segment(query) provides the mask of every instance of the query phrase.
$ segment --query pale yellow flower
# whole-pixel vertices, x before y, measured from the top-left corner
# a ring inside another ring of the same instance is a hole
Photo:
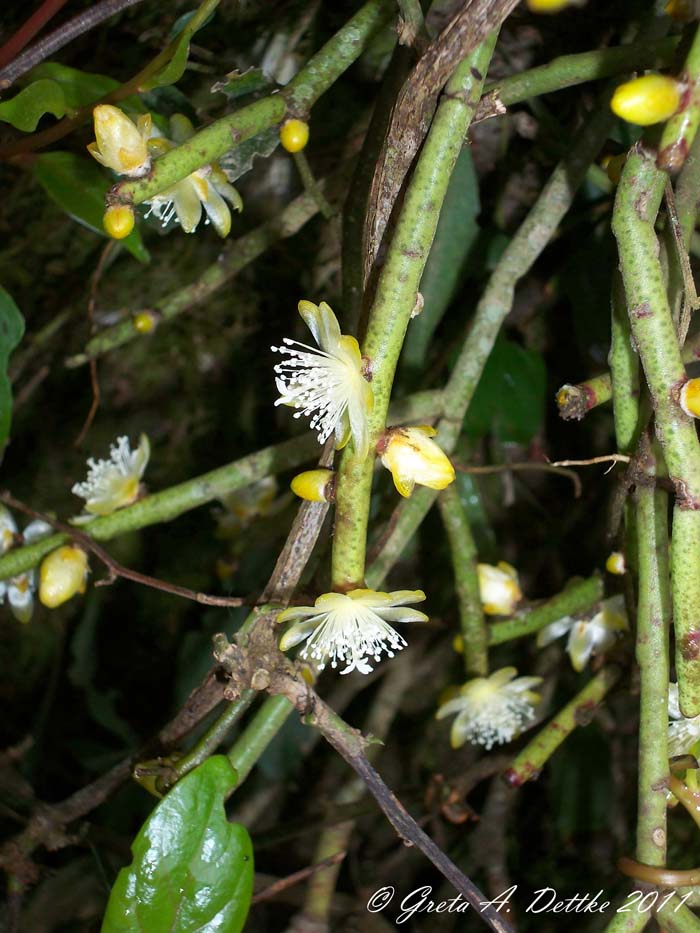
[[[391,472],[397,491],[404,497],[410,496],[416,484],[439,490],[444,488],[455,480],[455,472],[453,466],[443,451],[431,438],[436,434],[436,430],[429,426],[410,427],[389,429],[379,443],[378,448],[382,464]]]
[[[481,600],[483,611],[488,615],[512,615],[522,596],[516,569],[502,560],[497,566],[486,564],[477,564]]]
[[[422,612],[404,607],[426,599],[422,590],[410,591],[379,592],[366,589],[356,589],[345,594],[327,593],[317,598],[313,606],[292,607],[279,614],[277,621],[281,623],[289,621],[295,622],[281,639],[280,647],[284,652],[303,642],[307,642],[300,654],[301,658],[310,658],[317,662],[318,669],[322,670],[329,659],[334,670],[339,664],[346,665],[340,674],[347,674],[354,670],[366,674],[372,671],[370,659],[379,662],[383,652],[390,658],[408,643],[389,623],[427,621],[428,617]]]
[[[668,750],[669,758],[689,754],[697,755],[700,741],[700,715],[690,718],[684,717],[680,710],[677,683],[669,683],[668,712],[671,721],[668,725]]]
[[[487,677],[477,677],[467,682],[460,688],[458,696],[448,700],[440,706],[436,715],[440,719],[457,714],[451,730],[451,745],[456,748],[467,742],[484,746],[487,751],[494,745],[507,743],[520,733],[524,727],[534,719],[535,712],[534,707],[541,697],[530,689],[541,683],[542,677],[516,677],[518,671],[513,667],[507,667],[496,671]]]
[[[352,436],[355,452],[361,457],[366,457],[369,448],[368,415],[372,407],[372,389],[363,374],[362,358],[356,337],[342,334],[337,320],[331,308],[323,301],[319,306],[304,300],[298,304],[299,313],[311,331],[320,351],[292,339],[284,338],[284,346],[271,348],[287,358],[274,367],[277,388],[280,394],[274,405],[286,404],[298,409],[293,417],[311,416],[310,427],[317,431],[318,440],[322,444],[334,433],[337,450],[344,447]]]
[[[611,648],[620,634],[628,629],[627,618],[624,609],[624,599],[620,596],[615,596],[601,602],[599,611],[590,618],[577,620],[567,616],[560,619],[543,628],[538,635],[537,642],[538,647],[543,647],[560,637],[569,633],[566,649],[575,672],[581,672],[586,666],[591,656],[604,653]]]
[[[110,459],[97,461],[91,458],[87,461],[89,469],[86,481],[73,485],[72,492],[86,500],[85,508],[87,512],[96,515],[106,515],[135,501],[138,496],[140,482],[146,468],[150,455],[150,444],[147,435],[141,434],[138,449],[132,451],[127,436],[119,437],[110,448]]]
[[[88,572],[88,561],[87,554],[80,548],[69,544],[56,549],[46,556],[42,562],[39,573],[39,598],[42,604],[48,608],[55,608],[63,604],[77,594],[85,592]]]
[[[147,216],[152,213],[160,219],[164,228],[175,217],[185,233],[194,233],[205,212],[205,223],[210,223],[222,239],[229,235],[231,227],[231,211],[227,203],[236,211],[243,211],[243,202],[239,193],[230,183],[226,175],[216,162],[201,167],[146,202],[150,207]],[[183,114],[174,114],[170,119],[171,140],[159,135],[149,141],[152,155],[160,155],[194,135],[194,126]]]
[[[119,174],[137,177],[147,174],[151,166],[151,159],[148,148],[148,140],[152,130],[151,114],[139,115],[136,125],[120,108],[106,104],[95,106],[93,113],[96,141],[89,144],[87,148],[91,155],[101,164]]]

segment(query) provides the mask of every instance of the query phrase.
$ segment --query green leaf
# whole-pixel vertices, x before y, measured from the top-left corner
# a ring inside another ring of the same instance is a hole
[[[64,97],[66,109],[70,111],[91,105],[120,86],[120,82],[106,75],[84,71],[64,65],[58,62],[42,62],[29,73],[31,79],[49,79],[59,85]],[[143,113],[146,109],[137,95],[131,95],[120,102],[120,106],[127,110]]]
[[[66,113],[67,106],[64,94],[60,85],[52,80],[42,78],[29,85],[9,100],[0,103],[0,121],[9,123],[16,128],[24,132],[33,132],[42,116],[48,113],[60,118]]]
[[[167,64],[158,72],[149,79],[145,89],[174,84],[179,80],[186,68],[189,52],[189,45],[193,35],[210,22],[213,16],[213,10],[201,23],[193,22],[199,11],[195,10],[185,14],[178,19],[171,30],[172,39],[179,36],[171,57]]]
[[[35,176],[46,192],[63,210],[80,223],[102,236],[107,236],[101,223],[105,208],[105,195],[111,183],[91,159],[69,152],[51,152],[38,155],[33,164]],[[131,234],[120,242],[142,263],[149,262],[149,255],[142,241],[140,233],[136,227]]]
[[[237,933],[242,930],[248,912],[253,886],[253,857],[251,840],[244,826],[227,822],[224,806],[225,795],[236,783],[236,773],[225,756],[213,756],[177,783],[156,807],[139,832],[132,846],[133,860],[130,866],[121,870],[111,892],[101,933]]]
[[[465,148],[461,152],[451,177],[432,246],[421,281],[420,290],[424,300],[424,311],[410,323],[402,355],[402,364],[413,370],[421,370],[424,366],[429,346],[436,328],[442,319],[456,291],[465,262],[480,231],[476,219],[480,209],[478,182],[469,148]]]
[[[0,286],[0,451],[8,438],[11,423],[12,405],[12,398],[11,385],[8,373],[8,365],[10,355],[22,338],[24,331],[24,319],[12,298],[6,290]]]
[[[499,441],[526,444],[534,437],[542,422],[545,404],[546,370],[540,354],[523,348],[516,343],[500,337],[488,359],[464,423],[464,432],[477,438],[491,431]]]

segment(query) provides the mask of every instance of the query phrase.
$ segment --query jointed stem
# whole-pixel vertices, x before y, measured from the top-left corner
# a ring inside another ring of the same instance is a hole
[[[394,373],[410,316],[414,308],[420,280],[428,255],[451,174],[463,143],[497,37],[493,34],[460,64],[445,90],[409,186],[379,281],[362,352],[371,361],[374,404],[370,417],[370,447],[374,447],[385,426]],[[364,579],[366,538],[374,454],[363,460],[348,448],[343,456],[338,476],[332,579],[334,588],[349,589],[362,585]]]

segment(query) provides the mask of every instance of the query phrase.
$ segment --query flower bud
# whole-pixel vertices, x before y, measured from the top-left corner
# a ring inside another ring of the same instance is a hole
[[[285,150],[291,153],[295,153],[299,152],[305,148],[308,142],[309,136],[309,124],[299,119],[288,119],[282,126],[280,130],[280,140],[282,145]]]
[[[658,74],[649,74],[629,81],[617,87],[611,101],[611,109],[617,116],[626,121],[637,125],[646,126],[666,121],[678,110],[681,98],[680,84],[673,78]]]
[[[88,145],[88,151],[98,162],[117,173],[134,177],[144,176],[150,169],[151,163],[147,142],[151,131],[152,122],[149,114],[140,116],[136,125],[120,108],[110,105],[104,104],[96,107],[93,112],[96,141]]]
[[[679,400],[681,407],[686,414],[692,417],[696,418],[700,417],[700,378],[691,378],[686,381],[680,392]]]
[[[153,312],[145,311],[135,315],[133,319],[133,325],[135,330],[142,335],[147,335],[152,333],[155,331],[157,324],[157,317]]]
[[[416,483],[434,489],[443,489],[455,480],[455,471],[449,459],[437,444],[430,438],[436,434],[435,428],[427,426],[417,426],[405,428],[393,428],[388,430],[378,443],[377,448],[382,464],[391,471],[396,489],[404,497],[410,497]]]
[[[51,552],[43,561],[40,568],[39,598],[42,604],[48,608],[55,608],[61,605],[78,593],[84,593],[86,588],[86,582],[88,571],[88,560],[87,555],[81,548],[70,545],[65,545]]]
[[[135,220],[134,213],[131,207],[127,205],[113,205],[108,207],[103,217],[103,225],[105,230],[109,236],[117,240],[125,238],[133,231],[135,224]]]
[[[479,563],[477,568],[482,606],[484,613],[488,615],[512,615],[522,595],[519,585],[517,572],[515,568],[502,560],[497,566]]]
[[[554,14],[559,12],[571,4],[571,0],[527,0],[527,5],[530,11],[534,13],[547,14]]]
[[[334,495],[335,475],[334,471],[327,469],[316,469],[303,472],[295,476],[291,483],[291,490],[300,498],[308,501],[319,502],[326,502],[333,501]]]
[[[626,154],[623,153],[616,156],[608,155],[603,158],[601,164],[606,173],[608,178],[613,185],[618,185],[620,181],[622,172],[626,159]]]
[[[624,575],[626,571],[626,564],[624,555],[620,552],[614,551],[608,557],[605,564],[605,568],[610,574],[617,575]]]

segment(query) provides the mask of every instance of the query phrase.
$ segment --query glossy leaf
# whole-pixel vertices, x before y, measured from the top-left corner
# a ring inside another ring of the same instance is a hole
[[[80,223],[102,236],[106,236],[102,223],[105,206],[105,195],[110,187],[109,180],[91,159],[68,152],[51,152],[38,155],[33,164],[35,176],[46,192],[63,210]],[[141,262],[148,262],[149,256],[137,228],[131,234],[120,242]]]
[[[0,103],[0,121],[9,123],[16,128],[24,132],[33,132],[36,128],[41,117],[48,113],[56,117],[62,117],[66,112],[67,106],[64,94],[60,85],[56,82],[47,78],[41,78],[28,86],[10,99]]]
[[[471,436],[481,436],[490,432],[500,441],[527,444],[534,436],[540,427],[544,414],[546,383],[546,372],[543,360],[538,353],[525,349],[512,341],[500,337],[488,359],[464,423],[464,431]]]
[[[213,756],[179,781],[156,807],[139,832],[132,846],[133,858],[131,865],[121,870],[112,889],[102,927],[102,933],[213,933],[239,933],[243,928],[250,904],[253,882],[253,856],[250,838],[244,826],[227,822],[224,805],[226,795],[236,782],[236,774],[225,756]]]
[[[0,451],[8,438],[11,423],[12,405],[12,398],[11,385],[8,373],[8,366],[10,355],[22,338],[24,331],[24,319],[12,298],[6,290],[0,286]]]

